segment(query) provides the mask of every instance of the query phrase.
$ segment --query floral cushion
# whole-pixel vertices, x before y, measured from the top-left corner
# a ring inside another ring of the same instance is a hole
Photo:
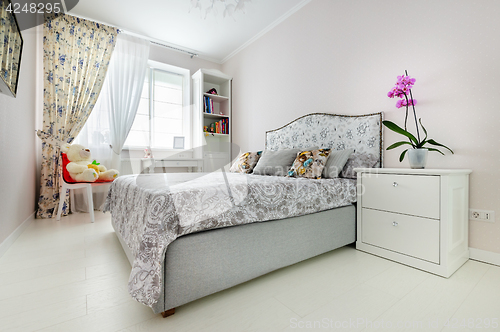
[[[289,177],[299,177],[315,179],[321,179],[323,169],[330,154],[331,150],[329,149],[319,149],[315,150],[299,152],[288,174]]]
[[[366,153],[353,153],[349,158],[346,163],[340,175],[341,177],[355,179],[357,178],[357,175],[353,168],[371,168],[376,167],[379,161],[378,157],[372,154]]]
[[[243,173],[248,174],[252,172],[259,159],[262,154],[262,150],[257,152],[248,152],[241,155],[235,163],[231,166],[230,171],[230,172],[237,173]]]

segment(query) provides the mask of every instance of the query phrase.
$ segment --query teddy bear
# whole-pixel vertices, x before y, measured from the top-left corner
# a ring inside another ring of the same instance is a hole
[[[98,180],[107,181],[112,181],[119,175],[118,171],[113,169],[107,170],[105,166],[99,164],[94,160],[92,163],[90,150],[79,144],[65,144],[60,150],[65,153],[70,162],[67,164],[66,168],[72,179],[78,182],[94,182]]]

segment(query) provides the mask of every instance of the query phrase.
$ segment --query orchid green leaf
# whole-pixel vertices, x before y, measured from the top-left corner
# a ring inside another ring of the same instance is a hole
[[[431,148],[427,148],[428,151],[431,151],[438,152],[443,155],[445,154],[441,151],[437,149]]]
[[[383,124],[389,129],[397,133],[405,136],[409,138],[415,145],[419,143],[415,137],[415,136],[410,133],[397,125],[394,123],[390,121],[383,121]]]
[[[425,134],[425,137],[423,141],[422,142],[422,147],[424,143],[425,144],[426,141],[428,136],[427,130],[425,128],[422,123],[421,118],[419,118],[419,121],[422,128]]]
[[[445,148],[451,152],[453,155],[454,153],[451,149],[444,145],[439,143],[432,139],[429,139],[427,142],[430,144],[437,146],[439,146]]]
[[[404,158],[406,153],[408,150],[409,149],[405,150],[401,153],[399,160],[401,162],[402,162]]]
[[[385,150],[390,150],[405,144],[409,145],[413,145],[410,142],[402,141],[398,142],[397,142],[386,148],[388,149]]]
[[[416,146],[417,149],[424,148],[424,145],[428,142],[425,140],[421,142]]]

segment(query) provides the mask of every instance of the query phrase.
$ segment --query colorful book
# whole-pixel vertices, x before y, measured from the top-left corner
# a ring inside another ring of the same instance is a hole
[[[209,132],[210,132],[218,134],[229,134],[229,119],[225,118],[210,124],[209,127],[206,127],[203,129],[206,131],[210,128]]]

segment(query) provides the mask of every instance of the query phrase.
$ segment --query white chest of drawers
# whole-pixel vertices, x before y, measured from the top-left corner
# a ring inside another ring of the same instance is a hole
[[[468,242],[468,208],[469,194],[468,187],[471,170],[419,169],[368,169],[358,168],[357,172],[358,188],[357,219],[357,249],[448,278],[469,259]]]

